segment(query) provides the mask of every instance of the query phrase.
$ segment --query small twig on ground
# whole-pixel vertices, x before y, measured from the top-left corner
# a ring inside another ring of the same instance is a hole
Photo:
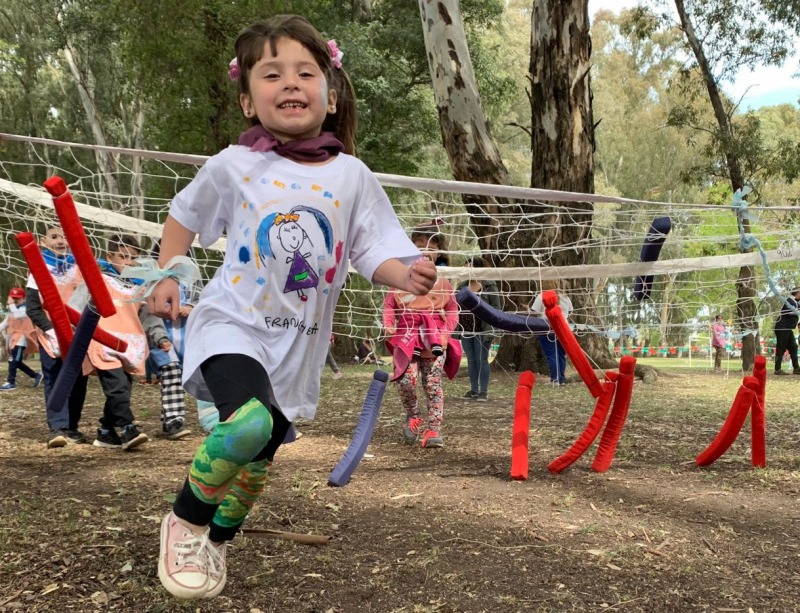
[[[0,606],[2,606],[14,600],[19,596],[22,594],[23,590],[20,590],[15,593],[1,601],[0,602]]]
[[[304,534],[266,529],[249,528],[241,530],[242,534],[249,537],[264,538],[277,538],[296,542],[309,545],[324,545],[328,543],[332,537],[325,535],[320,535]]]
[[[716,549],[712,546],[712,545],[705,537],[701,537],[702,541],[711,552],[716,555],[717,553]]]

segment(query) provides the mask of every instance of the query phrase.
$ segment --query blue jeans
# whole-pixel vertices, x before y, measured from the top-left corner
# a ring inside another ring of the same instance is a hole
[[[564,349],[560,342],[556,339],[554,334],[551,332],[547,334],[538,336],[541,347],[548,364],[551,382],[565,383],[566,358],[566,354]]]
[[[488,389],[490,373],[490,367],[488,358],[492,338],[488,335],[478,335],[474,336],[461,338],[461,344],[468,363],[468,373],[470,381],[471,391],[477,393],[488,393]]]
[[[8,360],[9,364],[7,378],[7,382],[13,385],[16,383],[16,375],[18,369],[30,377],[34,379],[37,373],[30,368],[24,361],[24,354],[26,347],[17,345],[10,351]]]

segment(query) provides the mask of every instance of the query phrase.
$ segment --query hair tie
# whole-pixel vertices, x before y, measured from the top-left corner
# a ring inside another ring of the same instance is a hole
[[[232,81],[236,81],[239,77],[240,71],[237,58],[235,56],[229,63],[228,77]]]
[[[330,51],[332,64],[337,69],[341,69],[342,65],[343,52],[339,49],[335,40],[332,39],[327,42]]]

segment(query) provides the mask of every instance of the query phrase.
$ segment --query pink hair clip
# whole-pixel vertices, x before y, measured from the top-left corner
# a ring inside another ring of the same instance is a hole
[[[335,68],[340,69],[342,65],[343,52],[339,49],[335,40],[332,39],[327,42],[331,55],[332,64]]]
[[[230,80],[234,81],[238,80],[240,72],[238,63],[237,58],[234,57],[229,64],[229,68],[228,75]]]

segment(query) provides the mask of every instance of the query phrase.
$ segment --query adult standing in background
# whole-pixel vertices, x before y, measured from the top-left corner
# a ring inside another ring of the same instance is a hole
[[[800,375],[800,366],[798,362],[798,347],[795,335],[795,329],[799,323],[798,310],[800,310],[800,287],[795,287],[790,291],[791,297],[786,298],[786,302],[782,307],[775,324],[776,346],[775,362],[774,367],[775,375],[788,375],[790,373],[782,371],[781,366],[784,352],[788,350],[793,369],[793,374]]]
[[[459,314],[459,331],[462,348],[468,363],[468,372],[470,383],[470,389],[463,397],[485,403],[488,399],[488,391],[490,375],[489,352],[493,337],[493,330],[488,324],[475,317],[471,311],[462,310]],[[497,285],[492,281],[482,281],[473,277],[459,285],[457,289],[468,286],[470,290],[496,309],[500,309],[499,291]],[[466,265],[474,269],[481,269],[487,266],[485,260],[479,256],[467,261]]]
[[[725,328],[725,323],[721,314],[716,314],[714,323],[712,325],[712,347],[714,351],[714,371],[720,371],[723,357],[726,349]]]

